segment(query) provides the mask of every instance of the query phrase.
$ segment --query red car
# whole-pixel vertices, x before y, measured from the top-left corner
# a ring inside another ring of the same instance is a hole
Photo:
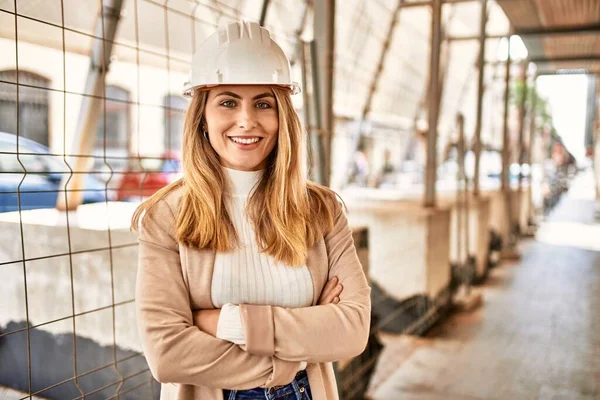
[[[117,201],[138,201],[143,198],[146,198],[152,195],[160,189],[176,180],[181,176],[180,169],[180,161],[179,154],[171,151],[163,154],[160,160],[151,160],[161,162],[158,168],[144,168],[142,165],[150,159],[131,159],[127,168],[119,184],[117,192]]]

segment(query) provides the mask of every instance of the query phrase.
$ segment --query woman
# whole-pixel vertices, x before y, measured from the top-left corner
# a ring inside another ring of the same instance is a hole
[[[291,79],[289,62],[266,29],[250,22],[228,24],[207,39],[196,53],[186,94],[192,96],[185,120],[182,157],[184,178],[158,192],[138,207],[131,223],[140,230],[136,307],[144,353],[154,377],[162,384],[161,399],[338,399],[331,362],[359,355],[367,343],[370,317],[370,291],[357,256],[343,209],[331,190],[307,181],[302,173],[302,130],[290,96],[298,91]]]

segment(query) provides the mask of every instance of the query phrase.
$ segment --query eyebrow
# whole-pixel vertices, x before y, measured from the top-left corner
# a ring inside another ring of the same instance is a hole
[[[225,96],[229,96],[233,97],[237,99],[241,99],[243,98],[239,95],[233,92],[229,91],[226,91],[219,93],[214,97]],[[256,95],[251,100],[255,100],[263,98],[268,97],[274,98],[273,94],[268,92],[267,92]]]

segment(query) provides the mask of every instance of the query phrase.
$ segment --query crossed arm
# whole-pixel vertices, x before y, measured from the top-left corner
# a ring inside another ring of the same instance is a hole
[[[221,309],[206,309],[202,310],[198,310],[193,312],[194,325],[198,327],[202,331],[214,337],[217,337],[217,330],[219,318],[221,313]],[[324,287],[317,304],[319,305],[338,304],[340,300],[339,297],[343,290],[343,285],[339,283],[339,279],[336,277],[332,277]]]
[[[183,278],[177,242],[174,238],[174,216],[166,202],[160,201],[142,219],[139,239],[139,263],[136,285],[136,312],[143,351],[153,376],[161,383],[176,383],[227,389],[246,389],[288,384],[296,374],[300,363],[280,360],[276,357],[256,355],[247,352],[235,344],[218,339],[198,329],[195,325],[187,287]]]
[[[329,292],[323,300],[333,298],[329,304],[295,309],[267,306],[240,305],[246,340],[246,345],[242,347],[213,337],[214,321],[218,319],[217,311],[213,311],[212,322],[207,322],[203,316],[194,318],[189,300],[189,293],[183,279],[177,245],[173,232],[174,216],[168,205],[162,200],[143,218],[140,231],[139,265],[136,289],[136,306],[143,349],[153,376],[160,381],[220,388],[239,389],[287,384],[294,378],[301,361],[324,362],[347,358],[363,351],[368,336],[370,307],[368,287],[354,249],[350,230],[343,214],[337,219],[336,226],[325,239],[330,276],[337,276],[344,289],[341,293]]]

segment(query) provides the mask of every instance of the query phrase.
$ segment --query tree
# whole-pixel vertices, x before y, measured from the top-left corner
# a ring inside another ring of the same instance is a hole
[[[525,106],[528,111],[532,100],[535,96],[535,113],[537,117],[541,119],[541,125],[548,124],[552,125],[552,117],[548,109],[548,101],[543,97],[539,93],[533,86],[527,82],[525,82],[521,79],[517,79],[514,83],[513,89],[511,91],[511,95],[510,100],[511,104],[518,106],[523,96],[525,95]]]

